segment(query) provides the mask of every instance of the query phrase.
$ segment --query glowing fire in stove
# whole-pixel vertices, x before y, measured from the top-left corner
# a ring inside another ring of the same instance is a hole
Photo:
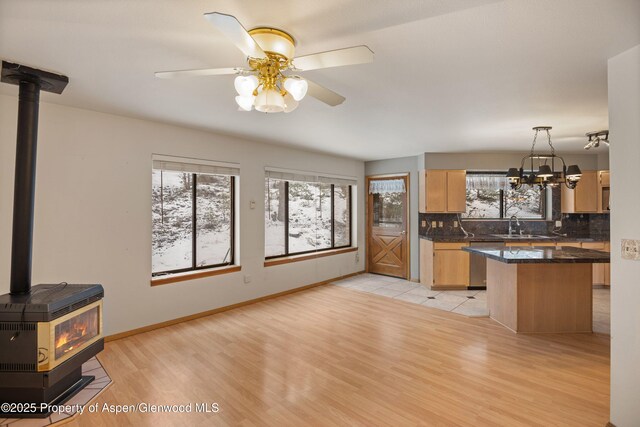
[[[69,352],[83,345],[94,337],[98,335],[99,331],[98,323],[99,317],[98,306],[94,308],[69,319],[55,326],[55,357],[59,358]]]

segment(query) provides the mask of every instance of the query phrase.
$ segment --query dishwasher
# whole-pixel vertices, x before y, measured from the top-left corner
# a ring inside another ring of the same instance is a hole
[[[486,288],[486,257],[478,254],[471,253],[470,256],[469,283],[469,289]],[[469,242],[470,247],[504,247],[505,243],[502,241],[498,241],[488,242],[485,241],[481,242]]]

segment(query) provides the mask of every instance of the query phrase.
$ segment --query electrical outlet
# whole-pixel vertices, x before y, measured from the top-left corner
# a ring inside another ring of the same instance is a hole
[[[251,275],[244,275],[244,283],[246,284],[250,283],[252,279]]]
[[[557,220],[556,222],[555,220],[555,227],[557,228],[561,228],[562,226],[562,222],[561,220]]]
[[[422,220],[421,223],[421,227],[426,227],[426,220]]]
[[[640,260],[640,240],[622,239],[621,246],[621,253],[623,259],[632,260]]]
[[[355,263],[359,263],[360,259],[359,254],[359,252],[356,252],[355,257]]]
[[[444,222],[443,221],[439,221],[438,223],[438,227],[441,228],[445,227],[444,226]]]
[[[454,228],[458,228],[459,224],[457,220],[454,220],[453,225]]]

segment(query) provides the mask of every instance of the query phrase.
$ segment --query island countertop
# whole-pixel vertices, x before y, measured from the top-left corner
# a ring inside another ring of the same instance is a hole
[[[494,260],[509,264],[525,264],[566,263],[610,263],[610,253],[589,249],[570,247],[557,247],[515,246],[509,247],[497,246],[495,247],[463,247],[462,250],[475,254],[478,254]]]

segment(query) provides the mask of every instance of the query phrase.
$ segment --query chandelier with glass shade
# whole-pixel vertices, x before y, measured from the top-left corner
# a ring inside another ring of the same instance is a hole
[[[574,189],[581,178],[582,174],[580,168],[576,165],[571,165],[567,166],[564,160],[561,156],[555,154],[555,149],[551,141],[550,130],[553,128],[549,126],[538,126],[533,128],[535,132],[530,154],[524,157],[519,168],[509,168],[507,175],[508,182],[512,189],[519,189],[524,184],[533,186],[537,185],[543,188],[550,186],[556,186],[563,184],[570,189]],[[542,131],[546,133],[548,145],[550,146],[550,153],[538,154],[535,153],[535,147],[538,135]],[[556,166],[561,167],[560,171],[556,171]],[[537,164],[538,170],[534,169],[534,164]]]

